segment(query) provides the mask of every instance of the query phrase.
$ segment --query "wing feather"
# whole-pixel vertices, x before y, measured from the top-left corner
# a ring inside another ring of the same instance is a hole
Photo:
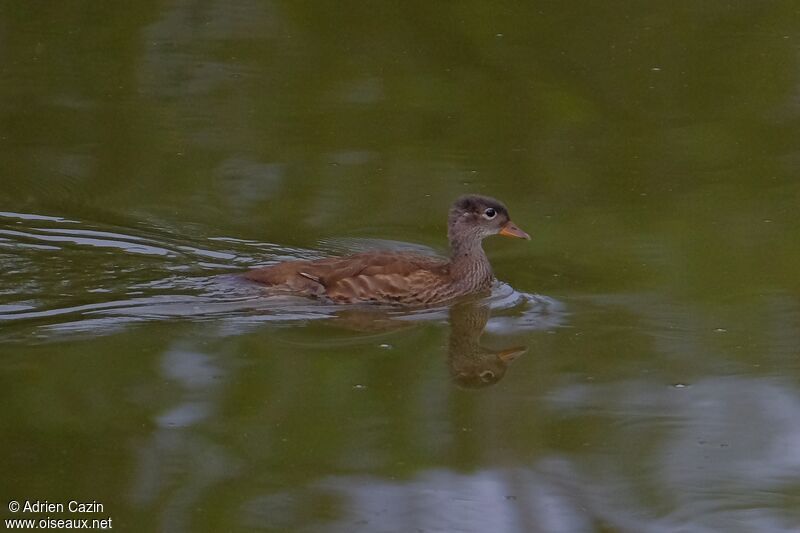
[[[313,261],[292,261],[254,270],[245,274],[246,278],[272,287],[294,291],[313,296],[326,296],[337,302],[370,301],[387,302],[416,302],[423,303],[434,288],[440,285],[447,274],[447,260],[422,255],[398,252],[376,252],[338,258],[331,258]]]

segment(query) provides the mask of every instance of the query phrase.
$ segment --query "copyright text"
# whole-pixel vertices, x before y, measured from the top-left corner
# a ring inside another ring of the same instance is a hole
[[[80,515],[104,513],[105,509],[101,502],[93,501],[84,501],[70,500],[66,502],[52,502],[45,500],[29,500],[21,501],[13,500],[8,502],[8,512],[29,515],[21,518],[6,518],[4,521],[6,529],[113,529],[113,519],[107,516],[82,518],[72,517],[62,518],[54,515],[63,514]]]

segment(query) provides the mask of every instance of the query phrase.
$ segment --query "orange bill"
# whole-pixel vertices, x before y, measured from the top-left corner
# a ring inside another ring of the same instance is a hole
[[[503,227],[498,234],[509,237],[521,238],[525,239],[530,240],[530,236],[525,232],[519,228],[511,221],[508,221]]]
[[[527,346],[518,346],[512,348],[504,349],[497,353],[497,357],[502,361],[507,364],[509,364],[517,358],[527,352]]]

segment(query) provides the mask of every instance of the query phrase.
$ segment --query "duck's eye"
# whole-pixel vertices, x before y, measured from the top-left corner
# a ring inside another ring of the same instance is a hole
[[[493,208],[487,208],[484,213],[484,216],[488,219],[493,219],[496,215],[497,214],[495,209]]]

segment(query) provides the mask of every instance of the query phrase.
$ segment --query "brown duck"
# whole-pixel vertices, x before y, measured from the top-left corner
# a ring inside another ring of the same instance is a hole
[[[245,278],[268,286],[271,291],[315,297],[335,303],[377,302],[410,305],[429,305],[488,290],[494,280],[490,264],[482,248],[482,239],[497,234],[510,237],[530,239],[529,235],[512,223],[506,207],[496,199],[470,194],[458,199],[450,209],[448,220],[448,236],[451,252],[449,260],[405,252],[375,251],[348,256],[309,261],[291,261],[252,270],[244,274]]]

